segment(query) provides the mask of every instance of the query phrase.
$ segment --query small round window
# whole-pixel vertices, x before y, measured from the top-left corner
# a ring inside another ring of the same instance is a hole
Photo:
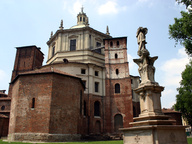
[[[5,105],[1,106],[1,110],[5,110],[5,106],[3,106]]]

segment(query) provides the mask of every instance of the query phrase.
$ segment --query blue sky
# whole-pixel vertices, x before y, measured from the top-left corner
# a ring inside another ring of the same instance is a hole
[[[148,33],[146,39],[147,43],[146,47],[150,52],[151,56],[157,56],[159,57],[155,64],[156,69],[155,80],[162,86],[166,86],[161,98],[162,107],[170,108],[175,102],[175,97],[177,93],[176,88],[179,88],[179,82],[181,79],[181,74],[189,60],[182,46],[180,45],[175,46],[175,41],[169,39],[168,28],[169,24],[173,24],[175,17],[180,17],[180,11],[185,9],[185,7],[176,3],[175,0],[0,0],[0,37],[1,43],[0,47],[1,51],[0,56],[0,89],[8,89],[15,58],[16,51],[15,47],[31,45],[35,45],[40,48],[45,55],[44,64],[46,64],[48,48],[46,44],[50,37],[51,31],[56,32],[59,28],[61,19],[63,19],[64,28],[67,29],[76,24],[76,17],[82,5],[83,5],[85,12],[89,18],[90,27],[105,33],[106,31],[106,27],[108,24],[111,36],[116,37],[128,36],[128,42],[127,46],[128,50],[128,56],[130,68],[130,75],[139,75],[137,71],[138,67],[132,60],[134,58],[138,58],[137,53],[138,48],[136,36],[137,27],[148,27]]]

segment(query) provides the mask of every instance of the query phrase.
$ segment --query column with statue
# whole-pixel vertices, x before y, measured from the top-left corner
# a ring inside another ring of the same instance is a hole
[[[180,125],[173,125],[176,120],[169,120],[170,117],[163,114],[161,107],[161,93],[165,88],[161,86],[155,81],[155,71],[154,62],[159,58],[156,56],[151,58],[149,52],[146,48],[146,35],[148,31],[148,28],[139,27],[136,35],[139,48],[137,53],[139,57],[138,59],[134,59],[134,62],[139,66],[138,70],[141,78],[141,82],[139,85],[139,87],[134,90],[137,94],[139,94],[141,114],[137,117],[133,118],[133,122],[130,123],[133,127],[120,129],[123,131],[124,135],[123,140],[124,138],[124,144],[187,144],[187,141],[185,131],[185,127]]]

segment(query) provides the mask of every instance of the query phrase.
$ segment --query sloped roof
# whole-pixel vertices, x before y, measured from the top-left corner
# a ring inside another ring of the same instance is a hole
[[[0,114],[0,118],[9,118],[9,117],[3,114]]]
[[[19,76],[29,75],[44,74],[54,73],[67,76],[75,78],[80,80],[83,86],[84,86],[83,82],[82,82],[81,78],[71,74],[64,72],[52,67],[45,67],[47,68],[34,69],[36,70],[28,71],[23,73],[19,73],[16,77],[11,83],[14,83]]]
[[[163,113],[181,113],[181,112],[170,109],[164,108],[162,110]]]
[[[11,98],[9,97],[0,97],[0,100],[11,100]]]
[[[0,95],[6,95],[6,96],[8,95],[2,92],[0,92]]]

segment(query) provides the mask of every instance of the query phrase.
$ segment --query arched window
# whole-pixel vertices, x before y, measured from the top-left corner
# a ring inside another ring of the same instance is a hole
[[[116,83],[118,84],[115,84],[115,93],[120,93],[120,84]]]
[[[117,68],[116,70],[116,75],[120,74],[119,73],[119,70]]]
[[[118,57],[118,54],[116,52],[115,54],[115,59],[119,58]]]
[[[110,47],[113,47],[113,42],[111,40],[110,45]]]
[[[68,59],[63,59],[63,62],[67,64],[68,63]]]
[[[119,41],[117,41],[117,47],[119,47]]]
[[[123,128],[123,118],[121,114],[116,114],[114,118],[114,130],[115,132],[119,132],[119,128]]]
[[[97,100],[94,104],[94,116],[100,116],[100,102],[98,101]]]

